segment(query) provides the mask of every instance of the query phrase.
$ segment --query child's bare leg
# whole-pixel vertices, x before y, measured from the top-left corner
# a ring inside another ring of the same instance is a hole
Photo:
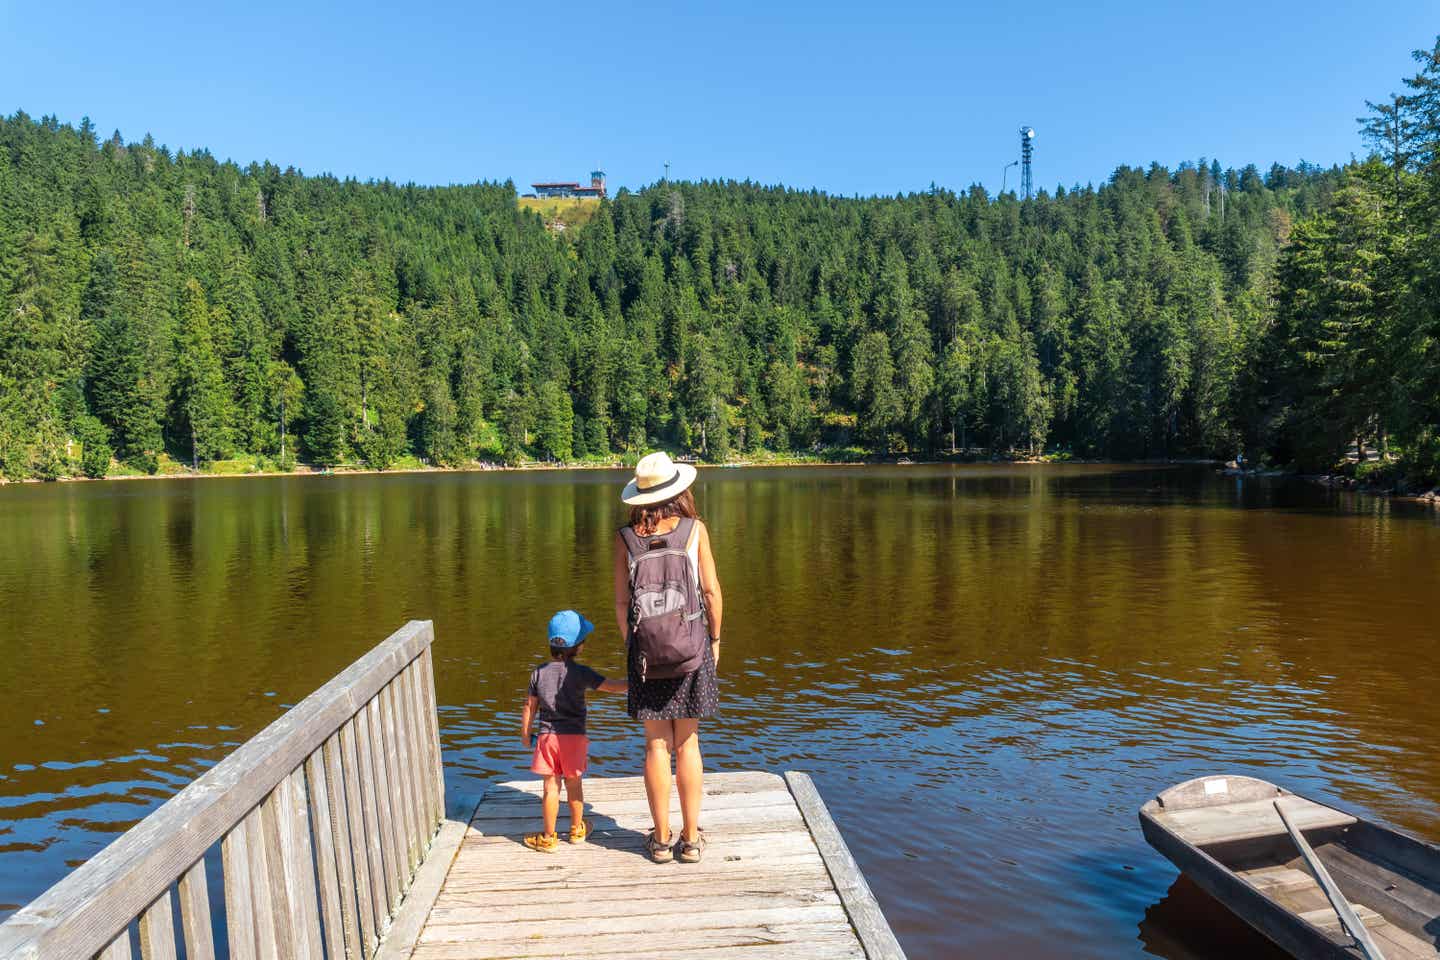
[[[697,840],[703,793],[703,763],[698,734],[698,719],[677,719],[673,721],[676,758],[676,776],[683,821],[683,838],[690,842]]]
[[[673,722],[668,720],[645,720],[645,730],[647,743],[644,776],[648,803],[654,824],[656,840],[664,844],[672,839],[669,825],[670,793],[672,781],[671,772],[671,755],[673,748]]]
[[[581,776],[565,778],[566,793],[570,814],[572,831],[578,823],[582,823],[584,804],[582,780]]]
[[[559,778],[553,774],[545,776],[542,801],[543,828],[545,836],[550,836],[556,834],[556,824],[559,806]]]

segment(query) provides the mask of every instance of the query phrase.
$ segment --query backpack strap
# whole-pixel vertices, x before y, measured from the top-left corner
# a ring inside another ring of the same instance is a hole
[[[641,541],[631,525],[622,526],[618,531],[625,546],[632,565],[648,548],[646,544]]]

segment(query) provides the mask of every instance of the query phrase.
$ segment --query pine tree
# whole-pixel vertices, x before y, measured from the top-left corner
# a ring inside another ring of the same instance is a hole
[[[546,381],[540,388],[537,398],[539,416],[536,432],[536,441],[541,454],[548,459],[564,462],[571,460],[572,452],[574,417],[571,399],[568,391],[554,381]]]
[[[231,450],[229,432],[230,408],[221,362],[213,343],[211,327],[212,315],[203,290],[198,281],[192,278],[183,287],[179,316],[175,397],[177,421],[187,438],[192,468],[197,468],[201,460],[223,459]]]
[[[881,453],[888,453],[890,448],[890,432],[905,414],[901,399],[896,389],[894,368],[887,339],[881,332],[875,331],[865,336],[857,347],[850,382],[858,417],[862,437]]]

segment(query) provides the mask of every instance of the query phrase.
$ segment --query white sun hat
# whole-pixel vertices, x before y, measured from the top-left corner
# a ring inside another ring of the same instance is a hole
[[[637,506],[659,503],[678,495],[692,484],[697,474],[696,468],[689,464],[672,462],[668,455],[662,451],[650,454],[640,459],[635,468],[635,476],[625,487],[622,493],[622,501],[628,505]]]

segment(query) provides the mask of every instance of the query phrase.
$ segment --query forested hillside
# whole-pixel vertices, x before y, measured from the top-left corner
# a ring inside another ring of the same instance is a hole
[[[512,184],[433,188],[310,177],[271,165],[219,163],[208,152],[179,153],[17,113],[0,124],[0,468],[8,478],[106,472],[111,457],[148,471],[164,456],[189,464],[255,455],[267,465],[363,463],[384,469],[413,456],[440,465],[483,459],[586,459],[662,444],[715,461],[760,448],[785,451],[856,445],[878,452],[924,454],[960,448],[1120,457],[1265,455],[1325,462],[1359,434],[1417,442],[1435,421],[1433,347],[1416,328],[1391,349],[1394,310],[1433,319],[1440,271],[1381,295],[1376,287],[1434,260],[1435,151],[1416,147],[1421,114],[1404,104],[1406,142],[1392,157],[1346,169],[1223,169],[1215,162],[1119,169],[1104,186],[1041,194],[1027,202],[977,189],[857,200],[743,183],[663,183],[607,201],[583,229],[552,237],[539,216],[518,209]],[[1403,362],[1410,390],[1429,391],[1426,408],[1386,378]]]

